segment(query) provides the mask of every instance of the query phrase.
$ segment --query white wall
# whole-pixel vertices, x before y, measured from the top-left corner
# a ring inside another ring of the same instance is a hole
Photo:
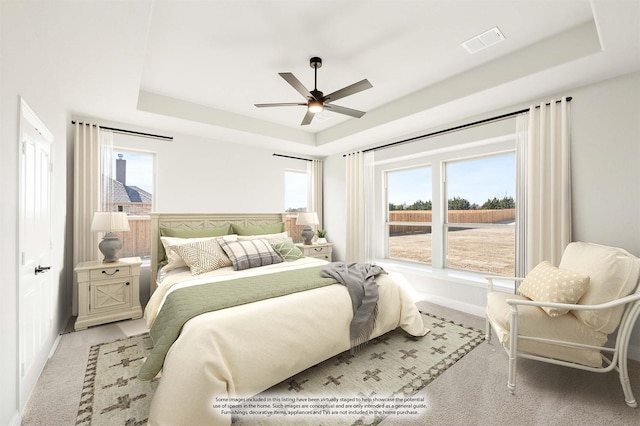
[[[50,65],[46,57],[40,55],[39,42],[20,2],[0,2],[0,98],[2,102],[0,112],[0,139],[2,146],[2,166],[0,170],[1,193],[0,214],[0,258],[2,274],[2,282],[0,288],[0,341],[2,345],[0,352],[0,364],[2,368],[0,391],[0,424],[19,424],[18,379],[17,359],[18,355],[17,291],[18,281],[18,224],[19,100],[21,95],[54,135],[53,155],[54,165],[52,195],[54,200],[52,221],[53,247],[52,260],[53,284],[56,288],[56,296],[51,308],[55,315],[52,330],[45,340],[51,343],[66,324],[70,311],[68,283],[65,278],[68,274],[65,257],[66,200],[67,196],[66,177],[66,129],[64,124],[67,119],[66,110],[55,100],[61,98],[55,83],[47,71]]]
[[[584,87],[569,89],[555,97],[574,96],[571,104],[572,126],[572,179],[573,239],[623,247],[635,255],[640,257],[640,146],[640,73],[636,73]],[[443,274],[438,271],[426,272],[422,268],[408,267],[393,263],[385,266],[402,272],[426,300],[478,315],[483,315],[485,300],[484,285],[481,280],[471,278],[461,273]],[[337,253],[343,254],[345,250],[345,191],[345,161],[341,154],[325,159],[325,176],[332,175],[325,189],[326,228]],[[428,144],[422,142],[394,148],[398,155],[414,154],[438,144],[438,140],[430,139]],[[640,361],[640,324],[635,329],[631,342],[630,355]],[[466,122],[524,108],[529,105],[518,105],[501,111],[487,111],[484,117],[470,117]],[[532,105],[554,98],[531,99]],[[389,156],[389,150],[383,150],[376,159]],[[436,129],[423,129],[427,133]]]

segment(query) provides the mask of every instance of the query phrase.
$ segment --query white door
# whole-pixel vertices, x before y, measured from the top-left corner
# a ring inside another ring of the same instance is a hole
[[[20,264],[18,297],[19,321],[19,358],[20,409],[23,408],[46,362],[49,351],[53,343],[53,314],[52,310],[53,296],[53,276],[56,272],[49,269],[51,265],[51,182],[51,135],[23,101],[21,111],[20,134],[21,153],[20,172],[20,207],[19,218]]]

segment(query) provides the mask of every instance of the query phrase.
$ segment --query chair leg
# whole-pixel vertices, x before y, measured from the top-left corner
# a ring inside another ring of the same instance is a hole
[[[632,408],[637,408],[638,404],[634,396],[631,388],[630,381],[628,375],[628,369],[626,355],[626,350],[622,353],[626,356],[620,356],[619,365],[619,376],[625,398],[625,401],[628,406]]]
[[[516,382],[517,352],[517,337],[518,333],[517,318],[518,314],[517,307],[518,306],[512,305],[511,310],[510,334],[509,351],[508,358],[509,356],[509,368],[507,388],[511,394],[515,394]]]
[[[491,329],[491,325],[487,315],[486,321],[485,332],[485,339],[489,344],[491,341],[492,333]]]

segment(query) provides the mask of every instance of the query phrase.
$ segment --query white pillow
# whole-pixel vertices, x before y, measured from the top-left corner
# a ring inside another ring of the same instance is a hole
[[[186,265],[190,268],[192,275],[198,275],[207,272],[213,271],[227,266],[231,266],[232,262],[220,246],[219,241],[223,240],[220,238],[210,238],[203,241],[193,241],[188,243],[171,246],[171,249],[176,251],[184,261]]]
[[[535,301],[573,304],[577,303],[587,290],[590,279],[588,275],[568,270],[557,268],[547,261],[543,261],[530,271],[518,288],[518,294],[525,296]],[[546,307],[541,307],[550,317],[557,317],[566,314],[570,310]]]
[[[235,241],[238,236],[234,234],[221,237],[186,238],[170,237],[160,237],[166,253],[167,259],[167,264],[164,268],[164,271],[167,272],[180,267],[186,267],[188,266],[180,255],[175,249],[176,246],[193,243],[194,242],[206,241],[219,238],[228,238],[229,241]]]
[[[238,235],[237,237],[237,241],[246,241],[258,239],[265,239],[271,244],[277,244],[287,242],[293,242],[292,238],[289,237],[287,231],[280,233],[269,234],[257,235],[246,236]]]

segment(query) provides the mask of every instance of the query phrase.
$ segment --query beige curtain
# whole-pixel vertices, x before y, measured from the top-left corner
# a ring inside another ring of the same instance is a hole
[[[571,240],[571,184],[570,161],[570,128],[569,105],[565,98],[558,102],[542,103],[538,107],[532,106],[529,111],[526,126],[520,118],[519,124],[517,154],[519,184],[517,188],[517,214],[518,220],[517,243],[517,273],[523,276],[545,259],[557,266],[564,250]]]
[[[372,262],[372,255],[371,244],[372,236],[371,229],[373,225],[373,191],[374,187],[373,176],[373,168],[374,156],[373,152],[357,152],[346,155],[346,239],[345,262]]]
[[[101,255],[98,249],[98,245],[102,236],[90,231],[94,211],[106,211],[107,194],[110,194],[111,178],[112,144],[112,133],[101,131],[98,125],[75,123],[74,153],[74,221],[73,256],[74,266],[83,261],[100,260]],[[77,281],[74,276],[72,307],[73,314],[77,316]]]
[[[323,224],[323,162],[320,160],[313,160],[308,162],[308,174],[310,177],[309,181],[310,185],[310,192],[309,190],[310,198],[310,212],[316,212],[318,216],[319,222],[317,229],[324,229]]]

